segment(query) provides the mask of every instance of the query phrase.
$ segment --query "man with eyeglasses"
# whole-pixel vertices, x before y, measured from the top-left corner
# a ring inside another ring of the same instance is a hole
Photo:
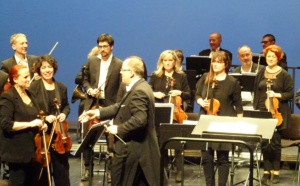
[[[264,35],[261,42],[263,49],[264,49],[269,46],[272,45],[274,45],[276,43],[276,39],[274,35],[270,34],[265,34],[267,35]],[[278,62],[278,65],[282,67],[283,69],[287,70],[287,57],[285,53],[283,53],[284,55],[282,59]]]
[[[89,58],[87,63],[83,81],[82,83],[84,88],[88,95],[84,106],[84,110],[88,110],[95,106],[98,108],[99,106],[104,107],[111,105],[117,102],[117,95],[119,87],[121,82],[120,73],[123,61],[119,59],[113,55],[112,51],[114,47],[114,40],[112,36],[108,34],[101,34],[97,39],[98,48],[100,54],[97,56],[93,56]],[[90,167],[94,165],[89,165],[92,149],[86,149],[83,154],[84,154],[85,169],[85,173],[81,180],[84,181],[88,180]],[[88,125],[86,122],[83,127],[84,127],[84,137],[88,130]],[[108,171],[108,181],[110,181],[110,175]]]
[[[237,67],[233,70],[232,69],[232,73],[256,73],[264,66],[262,65],[258,66],[258,64],[254,63],[253,64],[252,57],[252,52],[250,47],[246,45],[244,45],[238,48],[238,58],[241,63],[241,66]]]
[[[222,35],[220,33],[216,32],[215,32],[210,35],[209,40],[210,49],[206,49],[201,51],[199,54],[199,56],[206,56],[211,57],[213,53],[214,52],[219,51],[223,51],[227,53],[228,53],[229,56],[232,61],[232,53],[229,51],[222,48],[221,47],[222,39]]]

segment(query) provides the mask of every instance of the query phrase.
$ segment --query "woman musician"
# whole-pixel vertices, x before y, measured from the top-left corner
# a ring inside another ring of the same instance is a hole
[[[33,161],[35,150],[34,135],[40,130],[47,130],[47,125],[37,118],[40,111],[36,98],[27,89],[30,85],[30,76],[28,68],[22,65],[14,65],[9,72],[9,81],[7,84],[6,89],[0,98],[0,142],[1,140],[0,151],[1,161],[8,162],[10,172],[9,181],[9,185],[19,186],[20,185],[35,185],[36,183],[37,172],[35,170]]]
[[[150,77],[149,83],[153,90],[154,95],[155,99],[155,102],[162,103],[169,103],[170,97],[179,96],[182,98],[182,104],[186,106],[185,101],[189,101],[191,95],[186,74],[182,71],[180,63],[177,56],[175,52],[171,50],[166,50],[161,53],[157,63],[157,69]],[[176,181],[179,182],[182,180],[181,171],[182,170],[181,153],[180,151],[175,151],[175,163],[177,168]],[[172,79],[175,81],[172,83]]]
[[[262,182],[266,184],[266,183],[271,182],[275,184],[280,182],[279,175],[281,155],[281,141],[280,132],[284,129],[288,128],[289,120],[290,122],[291,112],[287,101],[293,98],[294,90],[294,86],[293,81],[291,77],[288,72],[278,65],[278,63],[281,59],[284,56],[280,47],[276,45],[271,45],[266,47],[263,52],[266,58],[267,66],[260,71],[258,73],[255,80],[254,89],[254,96],[253,105],[254,109],[267,110],[265,102],[267,98],[275,98],[279,100],[278,111],[281,115],[283,119],[282,123],[276,127],[271,141],[267,140],[262,142],[262,151],[264,163],[264,174],[262,178]],[[267,82],[271,86],[271,90],[267,91]],[[273,175],[271,180],[271,174]]]
[[[203,108],[211,107],[213,106],[215,111],[214,115],[224,116],[241,117],[243,116],[243,110],[241,96],[241,88],[238,81],[233,77],[228,75],[228,72],[231,65],[231,60],[228,54],[222,51],[218,51],[213,53],[211,66],[209,72],[204,74],[198,82],[197,86],[195,98],[196,102],[201,106],[200,110],[200,114],[208,114]],[[206,151],[202,151],[203,165],[206,183],[206,185],[211,186],[215,185],[214,170],[214,150],[217,150],[218,175],[219,186],[225,186],[228,178],[229,170],[229,151],[231,148],[231,146],[224,144],[211,144]],[[211,104],[207,99],[214,100],[216,103],[219,102],[219,104],[209,105]]]
[[[61,127],[60,122],[64,122],[70,111],[67,94],[67,87],[63,84],[55,80],[53,76],[57,72],[58,68],[57,62],[54,58],[49,55],[43,55],[38,58],[36,63],[35,70],[42,78],[31,83],[30,89],[38,98],[38,103],[40,107],[45,113],[46,119],[45,117],[46,122],[50,124],[49,129],[47,133],[50,133],[55,123],[57,128]],[[56,186],[66,186],[70,185],[69,174],[69,166],[68,159],[69,153],[68,149],[65,149],[65,153],[58,152],[55,148],[54,142],[57,141],[58,133],[56,129],[55,130],[51,143],[49,151],[51,156],[51,163],[53,168],[52,173],[53,178]],[[46,171],[44,171],[42,177],[41,181],[41,185],[47,185],[47,180],[45,175]],[[59,110],[54,102],[55,98],[59,106]],[[66,128],[62,127],[60,133]],[[64,131],[66,133],[68,132]]]

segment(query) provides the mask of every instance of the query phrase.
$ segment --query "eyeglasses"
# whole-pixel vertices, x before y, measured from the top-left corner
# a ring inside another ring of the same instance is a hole
[[[106,49],[110,46],[108,45],[104,45],[102,46],[98,46],[99,49],[104,48],[102,49]]]
[[[270,42],[272,41],[261,41],[262,44],[265,44]]]
[[[132,71],[129,69],[121,69],[120,71],[122,72],[127,71]]]

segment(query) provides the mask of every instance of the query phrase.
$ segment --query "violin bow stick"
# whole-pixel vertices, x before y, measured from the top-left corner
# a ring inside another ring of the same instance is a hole
[[[51,50],[50,49],[49,55],[51,55],[54,50],[58,44],[58,43],[57,41]]]
[[[125,141],[120,138],[117,134],[112,134],[119,139],[123,144],[127,145]],[[105,129],[107,129],[107,125],[104,125]]]

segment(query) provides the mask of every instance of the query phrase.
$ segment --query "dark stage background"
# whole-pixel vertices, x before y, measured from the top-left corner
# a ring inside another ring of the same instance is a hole
[[[299,22],[300,14],[299,10],[300,0],[283,1],[279,0],[269,1],[246,1],[230,0],[224,1],[218,0],[214,1],[194,0],[167,0],[161,1],[143,0],[120,1],[112,0],[108,1],[96,0],[85,1],[81,0],[46,0],[42,1],[34,0],[21,1],[13,0],[7,1],[1,0],[0,5],[0,21],[1,25],[0,44],[0,57],[1,61],[14,55],[9,42],[10,35],[20,32],[26,34],[29,44],[28,54],[40,55],[48,53],[55,43],[60,42],[52,54],[59,63],[59,69],[55,77],[68,86],[69,100],[75,87],[74,78],[81,67],[87,60],[87,55],[91,48],[96,45],[96,39],[100,33],[110,33],[115,39],[114,55],[122,59],[132,55],[137,55],[142,57],[146,63],[149,72],[154,72],[159,55],[163,50],[181,48],[186,56],[198,54],[200,50],[208,48],[208,40],[209,34],[216,31],[221,33],[223,37],[222,47],[230,50],[233,54],[233,64],[240,64],[237,58],[237,48],[245,44],[250,46],[253,52],[258,53],[262,50],[260,42],[263,35],[270,32],[276,36],[277,42],[287,54],[288,60],[288,66],[299,66],[299,56],[300,26]],[[68,120],[76,121],[78,101],[70,106],[72,110]],[[299,71],[296,77],[296,90],[300,88]],[[296,113],[300,113],[296,107]],[[199,107],[194,110],[199,111]]]

